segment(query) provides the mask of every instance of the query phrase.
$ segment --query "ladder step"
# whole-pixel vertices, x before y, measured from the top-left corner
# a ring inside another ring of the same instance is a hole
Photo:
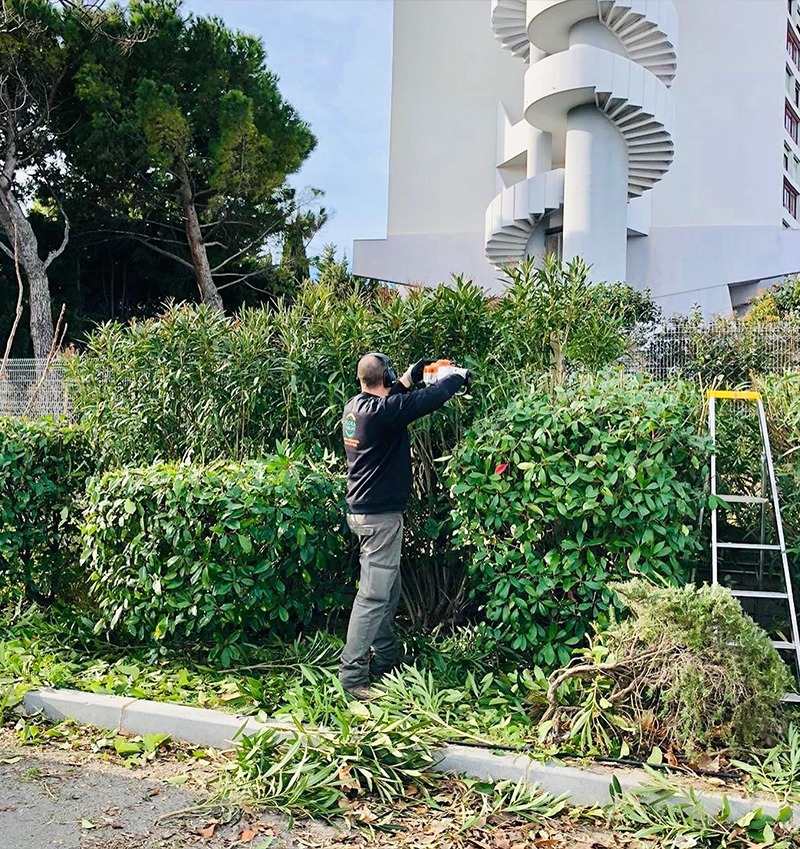
[[[795,644],[790,642],[782,641],[773,641],[772,643],[775,648],[779,650],[795,650]]]
[[[753,550],[776,551],[781,551],[781,545],[765,544],[737,543],[731,542],[717,542],[716,546],[719,548],[738,549]]]
[[[760,399],[760,393],[753,391],[737,391],[715,390],[710,390],[706,393],[708,398],[743,400],[749,400],[756,401]]]
[[[787,593],[780,592],[762,591],[738,590],[731,590],[731,595],[738,598],[769,599],[788,599]]]
[[[768,498],[753,496],[734,495],[726,494],[716,494],[717,497],[731,503],[762,504],[766,504],[770,502]]]

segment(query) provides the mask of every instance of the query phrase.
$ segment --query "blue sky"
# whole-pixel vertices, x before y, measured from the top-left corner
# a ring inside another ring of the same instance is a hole
[[[312,244],[309,252],[317,254],[325,243],[332,242],[351,259],[354,238],[384,238],[386,231],[392,35],[392,0],[185,0],[184,8],[199,14],[219,16],[232,28],[262,36],[268,55],[267,66],[279,76],[281,92],[311,126],[318,139],[317,148],[292,182],[298,187],[313,186],[325,190],[323,202],[332,218]]]

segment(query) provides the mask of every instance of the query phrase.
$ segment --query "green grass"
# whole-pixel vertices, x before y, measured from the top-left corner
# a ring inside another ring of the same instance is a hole
[[[114,646],[98,639],[86,622],[59,619],[58,613],[31,611],[19,616],[0,618],[0,718],[4,695],[10,709],[17,702],[21,688],[45,686],[185,704],[245,714],[281,715],[306,725],[328,726],[335,721],[347,700],[335,678],[342,639],[323,631],[289,642],[246,647],[246,660],[234,669],[223,669],[203,657],[166,651],[158,655],[150,650]],[[386,677],[378,686],[385,692],[381,703],[397,717],[411,712],[426,717],[440,739],[458,739],[521,747],[535,739],[535,728],[530,716],[529,696],[535,688],[533,673],[497,670],[492,658],[483,655],[475,635],[466,630],[456,635],[424,640],[415,635],[405,646],[417,659],[416,665]]]

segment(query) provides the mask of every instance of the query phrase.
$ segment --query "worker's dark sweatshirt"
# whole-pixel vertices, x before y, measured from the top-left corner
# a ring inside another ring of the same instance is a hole
[[[411,491],[412,480],[410,446],[407,426],[412,422],[442,407],[465,383],[461,375],[453,374],[426,388],[409,391],[398,381],[392,388],[389,395],[380,397],[364,392],[351,399],[345,407],[342,424],[348,470],[347,506],[350,513],[367,514],[403,511]]]

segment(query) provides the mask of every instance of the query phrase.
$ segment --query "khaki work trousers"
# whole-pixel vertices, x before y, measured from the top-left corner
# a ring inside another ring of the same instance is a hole
[[[346,644],[340,660],[339,679],[345,689],[367,686],[371,675],[375,677],[390,670],[397,660],[398,652],[394,631],[394,619],[400,597],[401,584],[400,567],[403,527],[403,514],[398,512],[376,514],[347,514],[348,527],[358,536],[360,544],[360,582],[349,621]]]

